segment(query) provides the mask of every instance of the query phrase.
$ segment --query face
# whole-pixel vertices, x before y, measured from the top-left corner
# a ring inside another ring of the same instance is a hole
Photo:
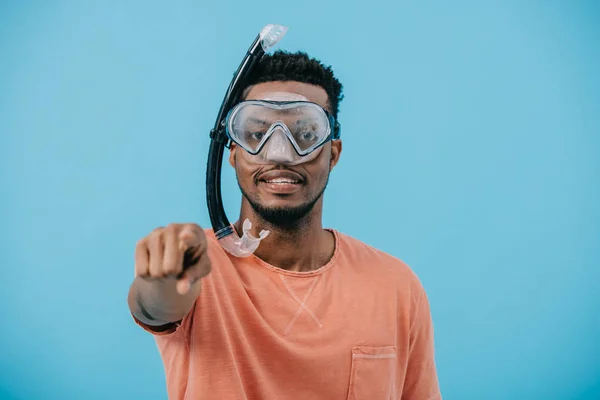
[[[322,202],[322,195],[326,187],[330,172],[338,162],[342,147],[340,139],[326,143],[304,162],[295,165],[279,164],[275,161],[269,164],[254,162],[244,150],[232,143],[229,162],[236,170],[238,183],[243,195],[243,201],[247,202],[257,214],[266,221],[277,226],[293,225],[307,215]],[[319,86],[296,82],[266,82],[252,86],[247,92],[245,100],[261,100],[272,99],[274,93],[281,94],[286,93],[292,96],[302,96],[307,100],[318,104],[329,112],[327,92]]]

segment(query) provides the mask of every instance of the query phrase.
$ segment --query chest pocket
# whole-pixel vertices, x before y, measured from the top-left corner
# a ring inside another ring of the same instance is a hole
[[[352,353],[352,362],[348,396],[348,400],[391,400],[395,390],[396,346],[376,347],[368,347],[362,346],[353,348]]]

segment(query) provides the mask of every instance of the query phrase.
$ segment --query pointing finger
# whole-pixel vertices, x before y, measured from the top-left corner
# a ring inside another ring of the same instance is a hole
[[[192,285],[202,278],[210,273],[211,269],[211,263],[209,258],[207,254],[203,253],[197,259],[196,263],[190,266],[186,269],[183,272],[178,278],[177,289],[180,294],[184,294],[187,293]]]
[[[184,252],[191,248],[195,250],[198,248],[203,251],[205,246],[206,239],[203,231],[199,228],[192,225],[187,225],[183,227],[179,234],[180,245],[180,249]]]

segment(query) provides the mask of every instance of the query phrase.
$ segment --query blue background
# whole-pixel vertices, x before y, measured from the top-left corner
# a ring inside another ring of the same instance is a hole
[[[125,298],[132,278],[134,243],[157,225],[192,221],[209,227],[203,187],[209,132],[229,80],[252,39],[265,23],[282,23],[291,27],[280,48],[303,50],[331,65],[345,86],[346,98],[341,105],[344,151],[326,192],[325,223],[403,259],[418,273],[429,295],[436,331],[436,354],[442,393],[447,400],[600,399],[600,140],[600,5],[593,1],[414,2],[373,0],[353,5],[347,1],[248,2],[188,1],[162,3],[141,1],[44,1],[0,1],[0,399],[166,399],[162,364],[151,336],[133,324]],[[226,166],[224,178],[225,204],[232,221],[237,215],[240,196],[232,170]]]

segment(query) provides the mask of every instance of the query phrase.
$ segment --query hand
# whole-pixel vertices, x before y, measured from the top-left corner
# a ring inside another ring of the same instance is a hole
[[[207,242],[204,232],[201,227],[195,224],[171,224],[166,227],[158,228],[137,243],[135,254],[135,276],[150,278],[176,277],[177,281],[177,292],[182,295],[187,294],[192,285],[211,271],[211,264],[207,252]]]

